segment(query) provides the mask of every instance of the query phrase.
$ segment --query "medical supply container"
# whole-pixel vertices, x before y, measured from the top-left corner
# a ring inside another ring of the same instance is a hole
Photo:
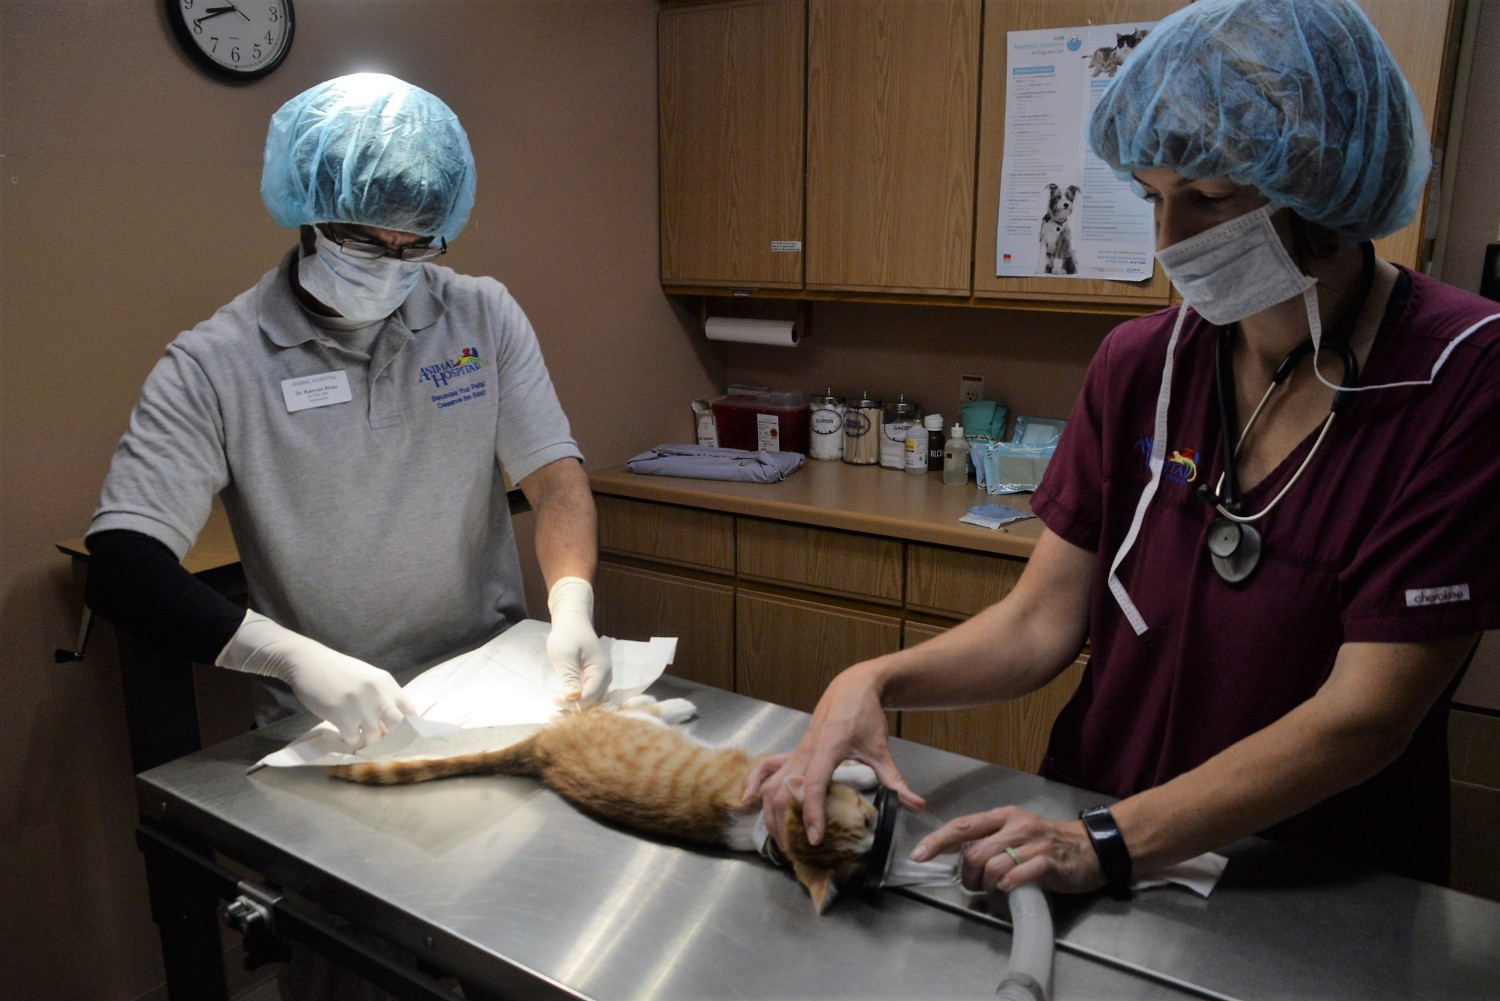
[[[913,425],[920,422],[921,413],[920,404],[914,401],[908,402],[902,393],[896,402],[886,404],[883,415],[879,448],[879,462],[882,467],[900,470],[905,468],[905,445],[907,433]]]
[[[882,435],[883,403],[870,398],[866,392],[846,402],[844,426],[843,462],[856,465],[872,465],[877,463]]]
[[[843,458],[845,405],[843,399],[833,395],[830,387],[824,394],[815,395],[809,403],[810,417],[810,458],[821,460],[839,460]]]
[[[805,394],[799,391],[775,391],[732,387],[729,395],[713,401],[712,408],[720,447],[757,451],[786,451],[807,454],[809,447],[809,411]]]

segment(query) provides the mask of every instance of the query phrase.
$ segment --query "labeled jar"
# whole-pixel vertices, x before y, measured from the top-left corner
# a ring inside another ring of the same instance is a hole
[[[887,404],[883,411],[879,450],[879,462],[882,467],[901,470],[905,468],[905,445],[908,431],[920,421],[920,404],[906,400],[903,393],[896,402]]]
[[[883,402],[871,399],[863,391],[860,396],[846,400],[843,429],[843,462],[857,465],[872,465],[878,462],[882,432]]]
[[[927,471],[941,473],[943,469],[944,457],[944,428],[942,416],[936,413],[931,413],[924,416],[923,421],[923,427],[927,430],[928,436]]]
[[[831,388],[824,394],[813,396],[809,404],[810,412],[810,458],[820,460],[839,460],[843,458],[845,405],[842,399],[831,394]]]
[[[908,430],[905,443],[904,463],[906,472],[916,474],[925,474],[928,470],[929,433],[924,424],[913,424]]]

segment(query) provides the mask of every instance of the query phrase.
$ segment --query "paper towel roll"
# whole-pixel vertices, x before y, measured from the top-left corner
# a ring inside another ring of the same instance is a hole
[[[799,340],[794,321],[725,317],[708,317],[705,326],[706,337],[711,340],[782,346],[795,346]]]

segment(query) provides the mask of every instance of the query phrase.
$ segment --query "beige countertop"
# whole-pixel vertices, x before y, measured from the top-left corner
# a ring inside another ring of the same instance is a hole
[[[875,465],[856,466],[837,461],[808,460],[786,480],[772,485],[635,474],[621,464],[590,475],[595,493],[857,532],[1023,558],[1030,557],[1043,525],[1034,517],[994,530],[962,523],[958,519],[972,506],[994,502],[1030,513],[1031,494],[987,495],[970,483],[964,487],[944,485],[940,473],[912,474]]]

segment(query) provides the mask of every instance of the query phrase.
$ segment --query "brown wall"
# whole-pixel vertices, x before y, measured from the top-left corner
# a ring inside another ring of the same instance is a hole
[[[690,400],[722,381],[722,361],[692,337],[657,283],[655,0],[303,0],[291,57],[274,75],[248,86],[229,86],[203,75],[178,51],[160,2],[98,5],[80,0],[4,0],[0,25],[0,462],[0,648],[5,651],[0,733],[0,995],[35,998],[135,998],[160,982],[159,956],[132,834],[135,810],[115,657],[108,629],[97,629],[85,663],[55,666],[52,650],[73,644],[81,605],[80,580],[52,543],[84,533],[111,453],[145,375],[171,338],[256,281],[294,238],[269,220],[257,192],[267,118],[282,101],[320,80],[362,68],[390,71],[444,96],[466,124],[478,163],[478,204],[447,262],[459,269],[492,274],[509,285],[535,324],[561,397],[592,466],[618,463],[643,444],[672,438],[679,414],[642,405],[642,385]]]
[[[159,3],[99,4],[75,0],[5,0],[0,12],[0,643],[5,653],[0,748],[0,991],[19,997],[131,999],[157,985],[161,970],[132,831],[135,813],[114,649],[108,629],[96,630],[85,663],[54,666],[51,652],[75,639],[82,580],[51,543],[82,534],[140,383],[168,340],[255,281],[292,239],[270,222],[258,198],[259,155],[269,114],[286,98],[321,79],[360,69],[388,70],[443,95],[466,123],[479,165],[479,205],[448,262],[507,282],[531,317],[591,468],[617,463],[644,446],[688,437],[687,400],[712,394],[732,378],[811,390],[907,392],[931,406],[951,409],[960,372],[978,373],[1013,412],[1064,416],[1108,320],[995,311],[817,304],[806,341],[794,350],[710,345],[693,332],[697,306],[668,303],[656,282],[655,0],[301,0],[293,55],[270,79],[236,88],[206,78],[177,52]],[[1485,9],[1459,189],[1448,262],[1450,281],[1473,288],[1483,247],[1500,219],[1500,113],[1490,82],[1500,70],[1500,20],[1493,1]]]

